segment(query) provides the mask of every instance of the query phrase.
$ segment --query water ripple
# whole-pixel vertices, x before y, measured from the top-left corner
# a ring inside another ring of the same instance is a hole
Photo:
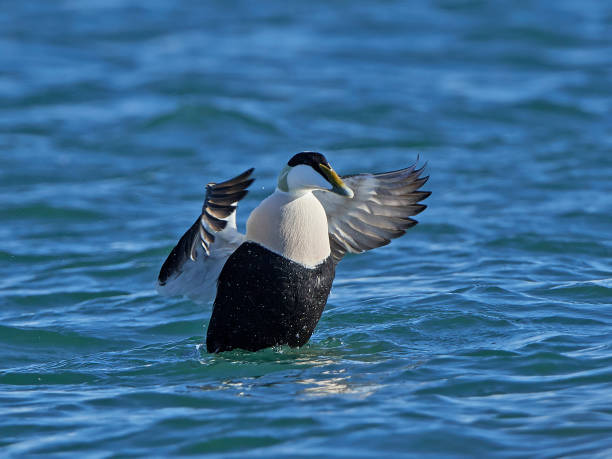
[[[111,451],[130,456],[208,455],[214,457],[381,457],[608,457],[612,454],[611,355],[612,218],[610,212],[612,93],[609,70],[611,11],[609,3],[529,0],[519,5],[472,1],[334,5],[327,2],[254,4],[242,1],[194,5],[183,2],[64,1],[52,3],[37,0],[7,4],[0,16],[0,300],[0,448],[6,456],[78,454],[105,458]],[[238,224],[243,229],[250,210],[274,188],[278,170],[291,153],[308,149],[323,151],[341,174],[390,170],[427,160],[431,195],[416,227],[387,247],[341,261],[328,306],[310,342],[304,348],[206,354],[204,340],[211,305],[158,297],[153,288],[160,263],[198,211],[206,184],[255,165],[257,181],[239,207]]]

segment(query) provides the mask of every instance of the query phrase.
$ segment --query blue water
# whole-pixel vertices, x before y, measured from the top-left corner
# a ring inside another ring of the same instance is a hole
[[[493,2],[472,0],[416,2],[268,2],[54,1],[3,2],[0,29],[0,456],[73,455],[80,457],[194,455],[208,453],[213,457],[402,457],[473,456],[486,457],[612,457],[612,3],[601,0]],[[157,296],[153,288],[158,269],[175,242],[198,214],[206,182],[228,178],[254,165],[257,178],[237,217],[242,228],[250,210],[273,189],[278,171],[293,153],[308,149],[322,151],[341,174],[391,170],[427,160],[432,195],[418,225],[389,246],[341,262],[328,306],[307,347],[208,355],[202,347],[211,306]]]

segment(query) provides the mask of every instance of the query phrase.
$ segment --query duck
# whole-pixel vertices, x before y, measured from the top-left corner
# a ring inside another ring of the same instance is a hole
[[[348,254],[358,254],[386,245],[418,223],[413,217],[427,208],[422,202],[432,193],[420,190],[430,177],[423,176],[424,166],[417,168],[417,161],[410,167],[389,172],[339,176],[322,153],[305,151],[294,155],[280,171],[274,192],[262,201],[248,216],[245,234],[238,231],[236,221],[237,204],[247,195],[249,187],[254,181],[252,168],[226,181],[206,184],[206,193],[200,214],[174,247],[161,267],[157,281],[157,291],[164,296],[183,295],[200,302],[214,300],[206,336],[206,349],[210,354],[234,350],[254,351],[285,345],[295,348],[303,347],[312,336],[324,310],[331,290],[337,265]]]

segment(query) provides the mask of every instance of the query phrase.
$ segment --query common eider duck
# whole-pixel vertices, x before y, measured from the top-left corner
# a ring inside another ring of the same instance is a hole
[[[423,168],[411,167],[387,173],[338,176],[322,153],[302,152],[292,157],[280,172],[276,189],[253,210],[247,221],[246,235],[238,232],[235,217],[238,202],[248,193],[247,188],[253,183],[252,168],[225,182],[208,184],[201,214],[178,242],[164,263],[159,274],[157,288],[161,295],[186,295],[195,300],[204,301],[214,298],[214,305],[207,332],[206,345],[208,352],[214,353],[236,349],[252,351],[279,345],[301,347],[310,339],[325,307],[335,274],[335,268],[346,253],[359,253],[385,245],[418,222],[411,218],[427,207],[419,202],[430,196],[430,192],[419,190],[429,177],[421,177]]]

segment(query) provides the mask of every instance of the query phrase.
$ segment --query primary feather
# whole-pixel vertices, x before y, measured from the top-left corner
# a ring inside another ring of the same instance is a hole
[[[158,277],[157,290],[161,295],[186,295],[195,300],[205,301],[215,297],[217,278],[227,259],[245,239],[244,235],[237,231],[235,216],[238,201],[248,194],[247,188],[255,181],[250,177],[254,169],[252,168],[231,179],[220,183],[209,183],[206,188],[206,194],[201,214],[178,242],[162,266]]]
[[[411,218],[424,210],[426,206],[418,203],[432,194],[418,189],[427,182],[429,176],[421,177],[424,167],[418,169],[414,166],[396,171],[377,174],[365,174],[342,176],[343,181],[355,192],[352,199],[325,191],[317,190],[313,192],[323,206],[327,215],[329,236],[332,255],[337,264],[347,252],[359,253],[386,245],[393,239],[405,234],[405,230],[415,225],[417,221]]]

